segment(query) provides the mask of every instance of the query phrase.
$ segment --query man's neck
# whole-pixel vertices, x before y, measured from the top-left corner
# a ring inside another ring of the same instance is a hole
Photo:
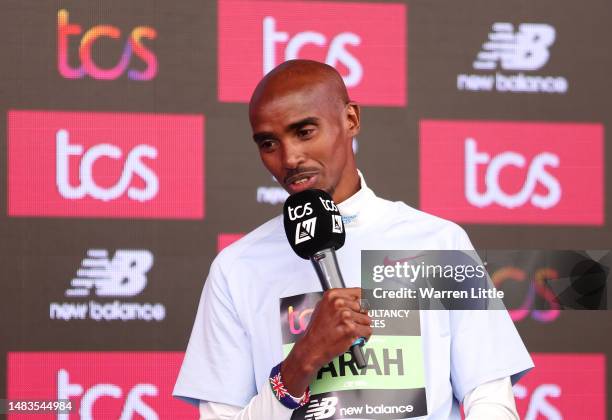
[[[342,192],[337,189],[334,193],[332,198],[336,204],[338,204],[348,199],[358,192],[361,188],[361,183],[359,175],[356,168],[354,168],[350,177],[350,181],[347,182],[348,188],[345,189],[349,192]],[[344,191],[344,188],[339,189]]]

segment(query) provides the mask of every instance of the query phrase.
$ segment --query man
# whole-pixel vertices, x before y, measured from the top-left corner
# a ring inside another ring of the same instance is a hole
[[[356,166],[351,142],[360,130],[360,109],[349,97],[341,77],[331,66],[309,60],[294,60],[283,63],[266,75],[256,88],[250,101],[249,114],[254,139],[265,167],[291,194],[314,187],[327,191],[338,205],[346,225],[346,244],[337,254],[348,288],[326,290],[313,313],[306,333],[297,341],[288,355],[283,358],[280,325],[279,304],[280,298],[320,291],[321,287],[310,263],[295,256],[287,243],[280,216],[271,220],[221,252],[212,265],[203,293],[183,365],[173,395],[198,401],[202,419],[290,419],[295,408],[308,403],[308,387],[321,367],[345,352],[357,337],[371,336],[370,317],[360,308],[359,261],[361,249],[473,249],[466,234],[457,225],[413,209],[402,203],[380,199],[367,187]],[[534,366],[506,311],[421,311],[420,324],[425,378],[427,419],[459,419],[459,403],[463,402],[468,420],[518,419],[510,383]]]

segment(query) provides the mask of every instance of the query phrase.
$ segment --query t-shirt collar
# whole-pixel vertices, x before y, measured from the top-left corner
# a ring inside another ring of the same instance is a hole
[[[358,173],[360,180],[360,188],[356,193],[337,205],[342,216],[343,222],[346,228],[351,228],[361,226],[367,221],[371,208],[374,203],[376,197],[374,193],[367,185],[361,172],[358,169]]]

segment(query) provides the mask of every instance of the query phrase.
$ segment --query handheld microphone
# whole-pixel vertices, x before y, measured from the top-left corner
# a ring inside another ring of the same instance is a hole
[[[335,251],[343,246],[345,241],[345,234],[343,222],[338,209],[329,194],[324,191],[316,189],[310,189],[289,196],[285,202],[283,211],[285,232],[291,247],[298,256],[311,261],[324,291],[333,288],[346,288],[339,266]],[[362,347],[365,343],[365,339],[361,336],[351,345],[350,350],[354,361],[358,368],[363,369],[366,365]]]

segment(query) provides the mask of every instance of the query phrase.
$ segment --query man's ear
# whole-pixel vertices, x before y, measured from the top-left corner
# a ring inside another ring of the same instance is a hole
[[[352,138],[358,135],[360,131],[360,110],[359,105],[354,102],[349,102],[346,106],[346,121],[348,133],[351,138]]]

